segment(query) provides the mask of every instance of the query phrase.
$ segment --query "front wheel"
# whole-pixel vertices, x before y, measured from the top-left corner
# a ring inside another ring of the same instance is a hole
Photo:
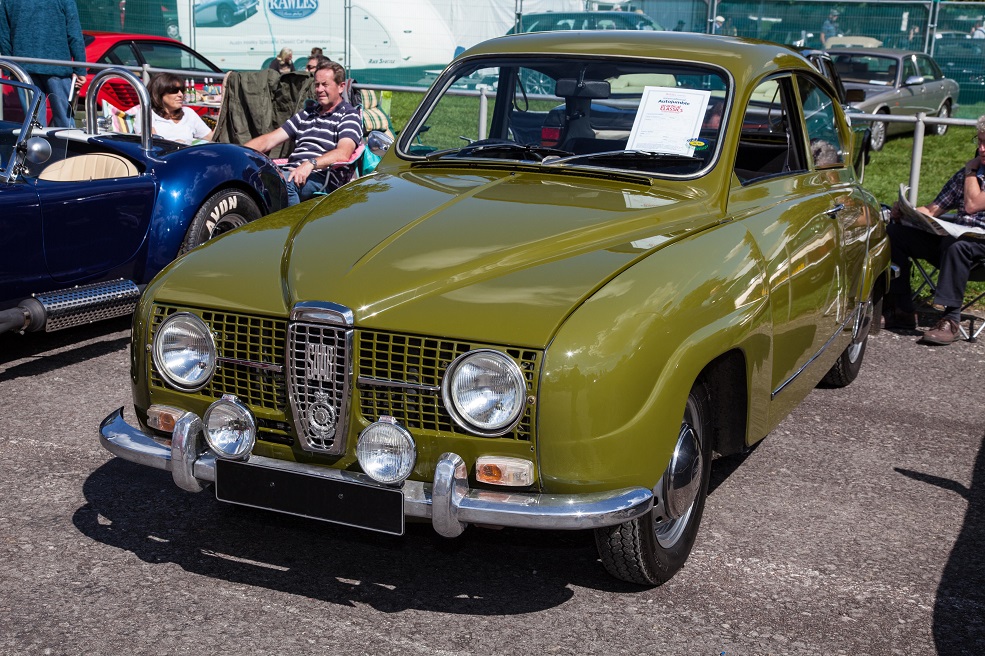
[[[595,529],[596,545],[603,565],[610,574],[622,580],[643,585],[654,586],[668,581],[685,563],[693,546],[705,503],[710,475],[711,457],[709,426],[709,401],[706,387],[700,382],[694,385],[688,397],[674,454],[655,491],[655,506],[647,515],[619,525]]]
[[[225,27],[232,26],[234,21],[234,11],[227,5],[220,5],[217,10],[217,20],[219,24]]]
[[[950,107],[946,102],[941,107],[937,115],[938,118],[949,118],[951,114]],[[943,124],[935,124],[933,134],[939,136],[943,136],[947,131],[949,125]]]
[[[240,190],[227,189],[216,192],[207,199],[199,209],[190,223],[178,254],[182,255],[199,245],[212,238],[261,217],[262,213],[254,200],[246,193]]]

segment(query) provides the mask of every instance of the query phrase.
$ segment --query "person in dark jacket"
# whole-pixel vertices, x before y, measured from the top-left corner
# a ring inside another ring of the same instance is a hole
[[[0,0],[0,55],[69,61],[85,62],[86,58],[84,43],[76,4],[74,0]],[[74,97],[73,80],[77,88],[86,81],[86,67],[56,64],[22,63],[22,68],[30,74],[34,82],[47,96],[52,115],[52,125],[59,127],[75,127],[74,115],[69,100]],[[46,125],[47,114],[41,111],[40,121]]]

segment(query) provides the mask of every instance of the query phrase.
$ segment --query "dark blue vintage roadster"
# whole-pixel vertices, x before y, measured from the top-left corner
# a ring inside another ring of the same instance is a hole
[[[11,72],[11,79],[0,79],[3,92],[0,126],[0,332],[53,330],[130,313],[145,284],[170,261],[210,238],[286,206],[286,188],[274,164],[264,155],[237,145],[208,143],[189,147],[150,135],[149,110],[140,113],[148,122],[141,134],[108,133],[97,118],[96,93],[89,93],[85,129],[41,128],[35,118],[44,107],[43,96],[19,66],[0,60],[0,68]],[[134,75],[119,69],[109,69],[94,76],[93,87],[111,78],[125,78],[137,89],[144,107],[150,107],[147,91]]]

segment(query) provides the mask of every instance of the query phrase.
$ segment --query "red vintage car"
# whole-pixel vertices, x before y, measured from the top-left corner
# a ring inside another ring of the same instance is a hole
[[[146,65],[150,67],[186,71],[190,74],[205,75],[213,72],[217,82],[221,82],[223,74],[222,70],[206,58],[180,42],[167,37],[147,35],[91,31],[83,31],[87,61],[92,63],[109,64],[131,68]],[[136,105],[138,101],[135,91],[125,82],[111,80],[101,89],[100,100],[104,99],[124,110]],[[197,89],[202,89],[204,79],[198,76],[195,80]],[[85,84],[80,91],[80,96],[84,98],[89,84]],[[98,69],[90,69],[89,77],[96,73]],[[207,108],[194,108],[203,114]]]
[[[196,89],[202,92],[205,75],[214,74],[215,83],[221,83],[224,74],[222,70],[210,61],[182,43],[170,38],[159,36],[93,31],[83,31],[87,62],[113,65],[130,68],[146,66],[158,69],[167,69],[189,72],[189,79],[195,79]],[[139,102],[136,93],[128,83],[113,79],[103,85],[99,94],[99,101],[105,100],[121,110],[128,110]],[[12,89],[4,88],[3,112],[13,112],[12,116],[22,116],[19,102],[12,95]],[[88,81],[80,90],[77,107],[82,108],[88,87]],[[193,105],[192,108],[200,114],[210,113],[210,107]],[[100,70],[91,67],[88,71],[89,80]],[[51,121],[51,113],[49,108],[47,115],[49,126]],[[192,73],[199,77],[192,78]]]

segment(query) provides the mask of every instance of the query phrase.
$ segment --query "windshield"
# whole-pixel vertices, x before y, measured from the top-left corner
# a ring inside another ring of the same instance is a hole
[[[720,70],[689,63],[617,59],[544,57],[540,58],[488,58],[465,61],[444,74],[436,84],[437,96],[431,96],[401,135],[398,150],[405,156],[445,164],[483,159],[516,160],[560,167],[570,166],[621,169],[656,176],[693,176],[710,168],[717,150],[724,111],[730,92],[726,77]]]
[[[841,55],[833,54],[832,56],[835,66],[843,81],[893,86],[896,82],[898,64],[895,58],[866,55]]]
[[[36,115],[44,98],[36,87],[13,80],[1,79],[0,86],[2,93],[2,107],[0,107],[0,181],[9,181],[18,174],[19,165],[18,160],[24,161],[25,151],[17,149],[31,136],[30,122]]]

